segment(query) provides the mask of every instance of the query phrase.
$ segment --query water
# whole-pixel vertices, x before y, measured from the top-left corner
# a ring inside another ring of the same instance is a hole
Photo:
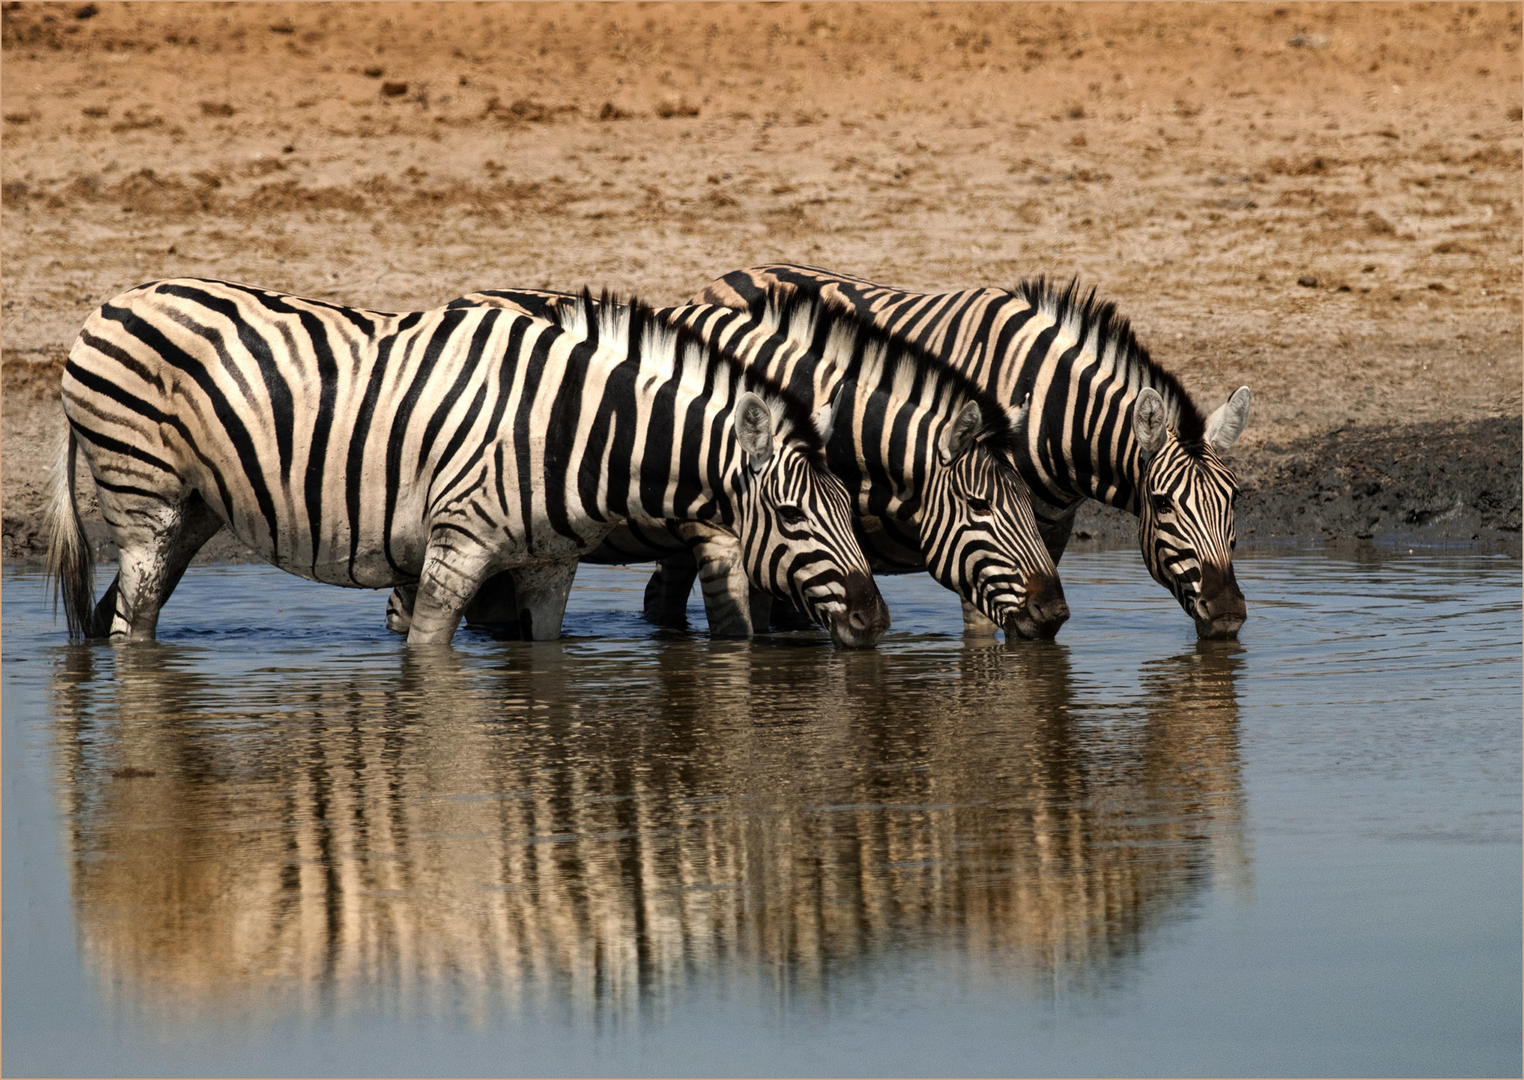
[[[1066,557],[1063,568],[1074,617],[1055,643],[965,643],[955,602],[923,575],[884,581],[896,627],[876,651],[845,653],[809,633],[739,644],[650,629],[638,617],[642,570],[584,570],[561,643],[502,643],[463,634],[452,651],[412,654],[381,626],[385,595],[318,587],[262,567],[194,568],[164,613],[159,645],[70,647],[34,574],[4,577],[4,1070],[8,1075],[1189,1074],[1519,1075],[1521,1068],[1521,568],[1509,557],[1272,552],[1239,560],[1252,615],[1238,643],[1202,643],[1130,551]]]

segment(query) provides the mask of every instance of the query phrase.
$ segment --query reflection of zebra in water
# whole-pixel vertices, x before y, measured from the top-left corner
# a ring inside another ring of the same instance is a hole
[[[49,566],[61,583],[71,632],[116,638],[152,638],[160,609],[197,549],[225,524],[274,565],[314,580],[365,588],[419,582],[408,641],[448,641],[479,584],[495,572],[513,571],[536,634],[555,637],[575,562],[624,520],[650,529],[678,524],[713,534],[710,549],[721,569],[791,596],[843,644],[870,644],[886,629],[889,617],[852,533],[848,495],[826,469],[817,418],[800,402],[694,337],[656,321],[640,304],[614,309],[576,334],[541,320],[487,307],[392,314],[357,310],[223,282],[179,280],[147,284],[115,298],[90,315],[66,363],[62,395],[70,427],[53,508]],[[91,564],[74,497],[75,454],[84,454],[97,483],[103,514],[121,553],[117,579],[92,612]]]
[[[660,310],[658,316],[721,345],[750,369],[801,394],[838,396],[837,418],[828,443],[829,465],[855,496],[855,510],[863,545],[876,571],[896,573],[924,569],[964,599],[965,606],[1013,635],[1051,637],[1069,615],[1052,561],[1041,542],[1027,493],[1012,464],[1026,410],[1008,409],[952,368],[851,318],[849,312],[802,297],[781,297],[755,320],[732,309],[701,305]],[[554,292],[498,290],[468,294],[450,306],[503,305],[578,327],[588,318],[574,295]],[[691,558],[666,556],[660,580],[667,596],[648,595],[654,606],[668,605],[664,620],[680,621],[695,574]],[[723,616],[710,605],[711,628]],[[668,553],[653,549],[645,557],[661,558]],[[394,595],[393,616],[401,605]]]
[[[1174,594],[1203,637],[1235,636],[1247,611],[1233,572],[1235,478],[1220,458],[1239,436],[1248,418],[1250,391],[1243,386],[1210,416],[1203,416],[1177,379],[1154,363],[1112,304],[1037,279],[1010,290],[976,289],[936,294],[909,292],[810,267],[776,264],[730,273],[697,293],[695,301],[763,311],[773,289],[793,289],[808,296],[838,300],[854,309],[858,318],[928,350],[1009,403],[1031,400],[1032,417],[1016,457],[1054,561],[1063,554],[1079,502],[1090,497],[1138,515],[1143,556],[1152,576]]]
[[[533,664],[503,667],[461,651],[326,666],[323,678],[295,678],[248,657],[210,668],[200,649],[61,650],[51,674],[58,798],[72,809],[60,826],[83,966],[109,1001],[232,1002],[258,1016],[299,1002],[340,1014],[383,1000],[393,1016],[505,1006],[549,992],[570,1009],[635,1016],[715,986],[747,987],[764,974],[791,996],[819,993],[850,975],[851,992],[895,981],[906,941],[958,942],[945,954],[958,972],[998,972],[1013,986],[1113,987],[1155,938],[1152,928],[1191,919],[1201,897],[1250,877],[1235,685],[1244,659],[1233,644],[1141,660],[1139,694],[1096,685],[1060,643],[1010,650],[977,643],[902,652],[720,647],[682,636],[654,649],[538,653]],[[1127,715],[1129,723],[1089,723],[1096,715]]]

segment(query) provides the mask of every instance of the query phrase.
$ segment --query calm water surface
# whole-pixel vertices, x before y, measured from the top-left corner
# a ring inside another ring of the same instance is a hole
[[[740,644],[651,629],[638,618],[641,569],[584,570],[561,643],[519,644],[463,634],[453,650],[411,653],[381,626],[385,595],[319,587],[262,567],[194,568],[164,613],[158,645],[68,646],[37,575],[4,576],[4,1070],[8,1075],[629,1074],[1519,1074],[1521,1070],[1521,581],[1515,558],[1387,552],[1362,558],[1282,551],[1239,559],[1252,614],[1239,643],[1201,643],[1132,551],[1071,556],[1062,563],[1074,617],[1055,643],[965,642],[955,601],[923,575],[884,582],[896,626],[876,651],[842,652],[810,633]]]

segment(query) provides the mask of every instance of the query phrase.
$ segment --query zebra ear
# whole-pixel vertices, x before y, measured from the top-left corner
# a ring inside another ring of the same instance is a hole
[[[938,453],[940,462],[944,465],[949,464],[968,449],[983,425],[983,419],[980,407],[977,401],[968,401],[951,423],[944,429],[938,440]]]
[[[1246,425],[1250,406],[1250,391],[1248,386],[1242,386],[1230,396],[1227,402],[1211,414],[1206,423],[1205,436],[1207,443],[1219,454],[1226,452],[1237,439]]]
[[[1152,456],[1163,444],[1167,433],[1165,405],[1161,396],[1153,387],[1143,387],[1139,393],[1134,406],[1134,432],[1144,456]]]
[[[743,456],[753,472],[760,472],[774,454],[774,424],[771,411],[765,401],[755,393],[745,392],[738,398],[732,413],[732,421]]]

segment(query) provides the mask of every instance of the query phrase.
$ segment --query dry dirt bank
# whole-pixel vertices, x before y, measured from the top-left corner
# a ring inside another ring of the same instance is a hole
[[[2,6],[3,352],[0,445],[6,561],[36,554],[41,487],[58,420],[53,395],[63,355],[88,309],[123,288],[163,275],[215,275],[382,309],[427,306],[476,287],[597,284],[676,301],[726,269],[786,257],[918,288],[1007,283],[1039,272],[1091,281],[1128,313],[1155,356],[1212,405],[1242,382],[1254,387],[1254,415],[1234,457],[1245,481],[1243,538],[1384,536],[1518,543],[1520,514],[1521,36],[1518,5],[1255,4],[909,5],[25,4]],[[1128,531],[1099,511],[1080,522],[1100,540]]]

